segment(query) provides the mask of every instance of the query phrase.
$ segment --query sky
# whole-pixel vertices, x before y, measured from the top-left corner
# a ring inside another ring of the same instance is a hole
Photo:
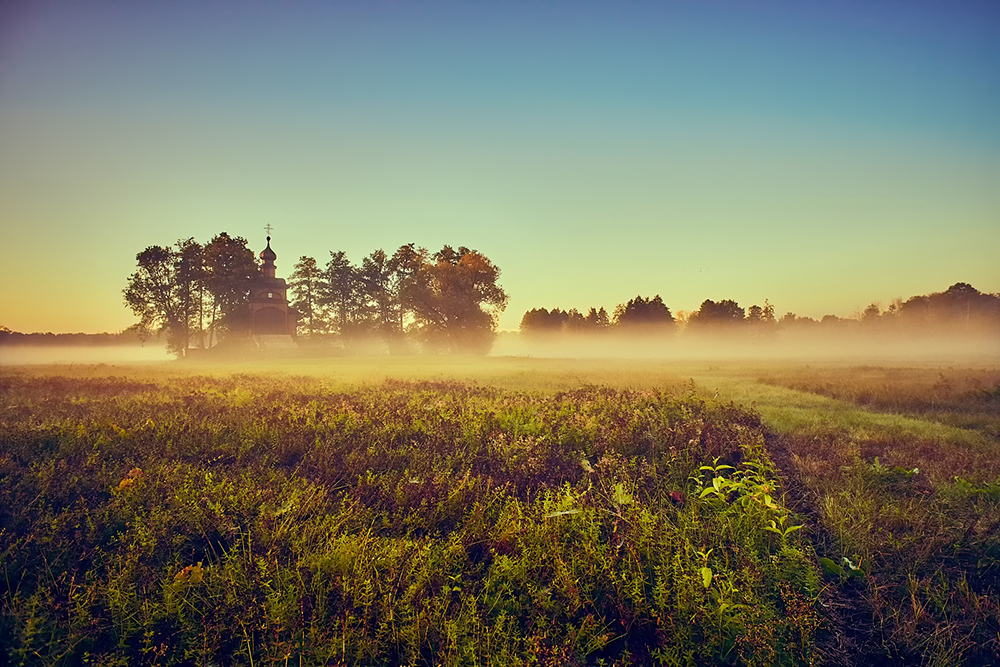
[[[612,308],[637,295],[660,295],[673,312],[695,310],[704,299],[773,304],[779,314],[850,316],[869,303],[940,291],[961,280],[989,293],[1000,290],[1000,4],[984,1],[669,1],[349,2],[16,0],[0,6],[0,324],[19,331],[118,331],[136,322],[121,296],[139,250],[191,237],[204,243],[221,231],[247,238],[258,253],[270,223],[280,277],[304,254],[323,262],[341,249],[356,263],[373,251],[413,243],[435,251],[445,244],[476,248],[498,265],[510,300],[499,326],[514,330],[528,308]]]

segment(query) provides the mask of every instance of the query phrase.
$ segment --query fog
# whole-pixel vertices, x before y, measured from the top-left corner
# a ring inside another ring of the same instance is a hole
[[[676,361],[772,361],[878,363],[912,363],[1000,365],[1000,332],[990,331],[966,336],[953,335],[880,337],[812,332],[783,332],[767,337],[686,336],[682,334],[670,337],[631,336],[619,333],[604,335],[567,334],[531,336],[516,332],[501,332],[488,356],[531,359],[590,360],[604,359]],[[0,365],[129,364],[166,362],[177,359],[162,346],[56,346],[0,345]],[[350,359],[374,361],[379,357],[400,358],[373,339],[369,344],[356,339],[348,352],[338,348],[302,348],[272,352],[255,350],[232,357],[224,353],[193,357],[185,363],[239,361],[252,363],[253,359],[298,360],[294,365],[324,358],[323,366],[335,366]],[[403,355],[425,366],[450,366],[458,359],[448,360],[448,355],[420,354],[415,346]]]
[[[697,360],[823,361],[945,363],[975,363],[1000,364],[1000,332],[990,331],[967,335],[902,336],[880,337],[865,335],[841,335],[819,332],[784,332],[767,338],[714,336],[678,336],[667,338],[619,335],[594,336],[565,334],[533,337],[511,332],[501,334],[492,349],[491,356],[533,357],[538,358]]]
[[[161,362],[175,358],[162,346],[149,345],[145,346],[51,346],[7,345],[0,347],[0,365],[40,365],[63,364],[111,364]]]

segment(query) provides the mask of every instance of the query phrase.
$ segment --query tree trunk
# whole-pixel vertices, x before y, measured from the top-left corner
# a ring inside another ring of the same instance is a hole
[[[213,301],[212,313],[212,317],[210,326],[209,337],[209,348],[213,347],[214,341],[215,327],[216,321],[216,317],[217,305]]]

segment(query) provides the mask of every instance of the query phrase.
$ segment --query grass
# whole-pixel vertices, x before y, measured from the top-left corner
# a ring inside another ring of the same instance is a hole
[[[999,662],[1000,445],[995,367],[828,365],[412,357],[208,366],[59,367],[7,370],[0,378],[4,403],[0,482],[0,540],[4,571],[2,645],[9,663],[304,664],[867,664],[990,665]]]
[[[972,429],[995,438],[1000,438],[1000,370],[977,368],[884,368],[864,366],[852,368],[839,368],[820,373],[806,369],[791,369],[776,373],[770,373],[761,378],[762,382],[834,398],[850,404],[888,413],[910,415],[964,429]]]
[[[660,392],[589,388],[554,394],[527,393],[456,383],[387,382],[346,391],[314,379],[249,376],[172,378],[168,381],[105,376],[71,378],[14,374],[3,379],[5,447],[0,459],[3,567],[2,648],[10,663],[301,664],[809,664],[822,622],[815,605],[820,585],[814,557],[780,498],[757,414],[734,406]]]

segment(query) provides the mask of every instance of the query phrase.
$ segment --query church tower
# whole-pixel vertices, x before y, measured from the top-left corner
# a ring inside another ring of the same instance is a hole
[[[260,254],[260,275],[251,287],[250,298],[250,306],[252,318],[251,332],[254,337],[266,336],[271,337],[275,336],[290,337],[295,336],[298,317],[298,313],[289,307],[287,299],[287,285],[285,280],[276,277],[275,261],[277,256],[270,246],[271,237],[267,236],[267,247]]]

